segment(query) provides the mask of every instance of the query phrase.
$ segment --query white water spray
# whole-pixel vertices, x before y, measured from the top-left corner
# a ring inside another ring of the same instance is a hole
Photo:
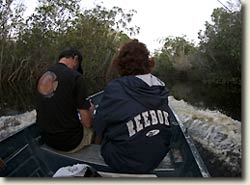
[[[218,111],[213,111],[206,109],[207,110],[202,110],[191,105],[182,100],[178,101],[173,97],[169,97],[169,102],[183,123],[187,128],[189,133],[196,142],[200,143],[203,147],[211,152],[216,156],[218,160],[223,161],[233,169],[231,170],[239,170],[239,163],[241,160],[242,155],[241,150],[241,122],[233,119],[223,114]]]
[[[6,137],[12,133],[17,131],[35,122],[36,120],[36,112],[34,109],[33,111],[13,116],[4,116],[0,117],[0,139]]]

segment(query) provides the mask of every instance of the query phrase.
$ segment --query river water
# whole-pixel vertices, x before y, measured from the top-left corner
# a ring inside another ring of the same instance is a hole
[[[208,87],[201,84],[179,84],[169,87],[170,93],[169,102],[171,106],[175,111],[183,123],[188,129],[189,133],[192,137],[209,171],[213,177],[240,177],[242,172],[242,164],[241,166],[242,152],[241,123],[241,100],[240,89],[229,88],[225,89],[216,87]],[[0,95],[0,138],[5,137],[12,132],[32,123],[35,121],[36,113],[34,109],[34,100],[33,85],[29,84],[20,84],[19,86],[9,85],[1,86]]]

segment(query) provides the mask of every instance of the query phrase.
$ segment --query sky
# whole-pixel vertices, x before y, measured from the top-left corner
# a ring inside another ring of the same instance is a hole
[[[93,4],[99,4],[104,6],[110,9],[114,6],[120,7],[126,11],[133,9],[137,11],[137,12],[133,17],[131,24],[140,27],[140,33],[133,37],[146,44],[152,54],[155,50],[160,48],[163,44],[158,41],[170,36],[175,37],[180,36],[180,37],[185,35],[187,40],[194,42],[197,45],[199,41],[198,36],[198,32],[201,30],[205,30],[205,25],[204,27],[206,21],[211,22],[211,16],[213,9],[218,7],[222,7],[218,0],[82,0],[82,6],[90,8],[95,6]],[[26,4],[28,8],[27,12],[31,12],[36,5],[36,0],[25,0]],[[227,0],[219,0],[224,4],[226,4]]]
[[[205,20],[210,22],[213,9],[217,7],[221,7],[221,4],[216,0],[105,0],[102,1],[106,1],[102,4],[108,8],[112,8],[114,6],[119,6],[125,10],[134,9],[138,12],[133,16],[132,23],[140,28],[140,33],[136,37],[140,41],[145,43],[151,52],[163,45],[158,41],[169,36],[182,36],[186,35],[187,39],[196,43],[198,42],[198,32],[205,29]],[[94,1],[92,0],[83,0],[87,4]],[[103,2],[100,0],[96,0],[94,2]]]

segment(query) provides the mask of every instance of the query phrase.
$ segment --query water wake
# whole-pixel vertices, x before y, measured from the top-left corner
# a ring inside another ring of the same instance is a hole
[[[192,136],[193,140],[199,143],[204,148],[216,156],[217,160],[222,161],[230,167],[232,171],[239,171],[241,167],[241,159],[242,155],[241,150],[241,122],[233,119],[223,114],[218,111],[213,111],[206,109],[207,110],[202,110],[191,105],[182,100],[178,101],[172,96],[169,99],[170,104],[173,108],[183,123],[188,129],[189,134]]]
[[[12,133],[17,131],[35,122],[36,120],[36,111],[35,110],[21,114],[13,116],[4,116],[0,117],[0,140],[12,134]]]

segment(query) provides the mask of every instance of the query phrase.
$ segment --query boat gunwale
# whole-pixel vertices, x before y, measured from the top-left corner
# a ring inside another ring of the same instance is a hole
[[[206,178],[209,177],[210,177],[210,175],[205,165],[203,160],[200,155],[193,141],[188,132],[188,130],[184,125],[182,121],[181,121],[179,117],[171,106],[172,105],[169,105],[171,112],[172,110],[173,115],[176,120],[177,123],[173,123],[179,126],[181,131],[180,133],[182,133],[184,138],[184,143],[186,140],[187,146],[188,144],[188,149],[190,149],[192,155],[191,155],[194,159],[195,160],[195,164],[198,166],[201,176]],[[8,139],[9,138],[13,137],[17,134],[25,131],[28,127],[33,127],[31,126],[37,123],[35,122],[34,122],[19,129],[5,137],[1,139],[0,138],[0,143]],[[89,96],[87,99],[91,100],[91,99],[100,95],[105,91],[101,91]],[[189,151],[188,153],[190,153]]]

